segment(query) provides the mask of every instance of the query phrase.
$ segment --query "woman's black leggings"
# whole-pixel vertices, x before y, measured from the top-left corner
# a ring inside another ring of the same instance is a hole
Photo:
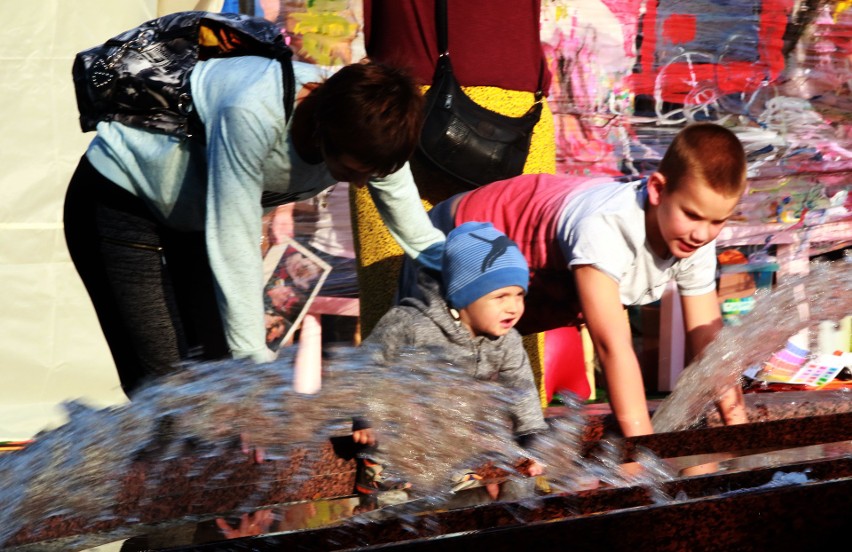
[[[83,156],[73,176],[66,194],[64,209],[64,229],[70,256],[90,296],[117,369],[123,389],[129,398],[143,383],[175,370],[185,361],[224,358],[228,353],[216,300],[203,232],[181,232],[167,227],[157,219],[143,201],[102,176]]]

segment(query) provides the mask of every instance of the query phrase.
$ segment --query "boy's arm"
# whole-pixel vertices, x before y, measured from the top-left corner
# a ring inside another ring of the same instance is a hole
[[[693,296],[681,296],[684,324],[689,354],[688,363],[695,358],[715,339],[723,324],[716,292],[712,290],[710,293]],[[717,400],[716,404],[726,425],[744,423],[748,421],[741,388],[738,384],[726,389]]]
[[[611,407],[623,433],[626,437],[653,433],[640,366],[633,347],[631,330],[620,299],[618,284],[614,279],[591,265],[583,265],[574,268],[574,275],[584,318],[605,374]]]

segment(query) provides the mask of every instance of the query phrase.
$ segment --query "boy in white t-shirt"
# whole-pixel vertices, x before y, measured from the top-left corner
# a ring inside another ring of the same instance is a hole
[[[632,334],[623,308],[658,301],[669,281],[676,281],[682,301],[687,342],[692,356],[699,354],[723,326],[715,289],[715,239],[736,206],[746,186],[746,161],[742,144],[732,132],[711,122],[688,125],[674,139],[655,173],[642,180],[629,182],[558,175],[524,175],[493,183],[453,197],[431,209],[430,216],[437,228],[446,231],[469,220],[488,221],[519,245],[530,266],[530,284],[525,313],[516,327],[525,335],[571,325],[586,324],[605,375],[612,409],[625,436],[653,433],[640,367],[632,342]],[[717,404],[727,424],[747,422],[740,388],[721,389]],[[405,270],[400,297],[415,293],[408,284],[410,271]]]

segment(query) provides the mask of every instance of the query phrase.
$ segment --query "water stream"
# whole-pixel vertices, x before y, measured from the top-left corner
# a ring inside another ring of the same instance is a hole
[[[143,458],[152,469],[144,483],[148,489],[158,489],[167,474],[157,472],[159,465],[168,470],[167,460],[189,455],[221,461],[223,470],[237,469],[247,461],[236,444],[240,439],[264,450],[267,458],[285,460],[295,451],[325,446],[330,438],[351,433],[352,416],[366,416],[377,431],[387,472],[413,483],[413,497],[440,499],[449,495],[453,473],[489,462],[508,470],[524,453],[514,442],[506,406],[515,399],[512,392],[493,382],[475,380],[425,351],[406,353],[395,366],[377,367],[365,347],[336,349],[325,362],[322,391],[312,396],[292,391],[293,351],[287,351],[276,362],[262,365],[238,361],[193,364],[141,390],[131,403],[98,410],[76,401],[65,405],[69,422],[35,436],[32,443],[18,452],[0,455],[0,547],[23,526],[36,526],[53,516],[73,516],[92,521],[104,520],[129,524],[138,521],[139,513],[127,512],[121,496],[123,481],[135,462]],[[547,449],[560,453],[542,453],[557,475],[570,485],[574,466],[570,465],[580,434],[577,428],[549,438]],[[300,472],[295,479],[306,478],[316,474]],[[246,510],[261,505],[245,503]],[[140,504],[137,510],[156,505]]]
[[[285,350],[277,362],[261,365],[237,361],[194,364],[143,389],[132,403],[97,410],[79,402],[67,403],[68,423],[40,434],[23,450],[0,456],[0,547],[23,526],[36,526],[52,516],[76,516],[88,520],[117,521],[126,526],[138,521],[139,513],[122,511],[121,492],[123,479],[140,457],[153,467],[187,454],[244,464],[247,458],[234,453],[239,438],[264,449],[269,459],[287,459],[295,450],[323,446],[331,438],[350,433],[352,416],[366,416],[377,430],[388,472],[412,483],[415,507],[435,506],[448,497],[452,474],[489,462],[508,470],[524,452],[515,444],[506,412],[514,394],[496,383],[475,380],[425,351],[411,351],[390,367],[377,367],[366,348],[336,348],[324,361],[323,389],[314,396],[292,391],[293,350]],[[739,327],[726,327],[701,358],[686,370],[673,393],[660,406],[653,419],[656,431],[673,431],[694,426],[711,407],[721,388],[738,383],[744,369],[776,352],[792,334],[803,328],[815,329],[820,320],[839,320],[850,313],[850,273],[847,263],[814,265],[808,276],[785,279],[774,291],[758,298],[756,306]],[[567,398],[569,414],[553,421],[554,429],[527,452],[546,465],[547,480],[554,492],[584,489],[590,480],[613,486],[637,484],[652,486],[677,475],[650,453],[636,459],[646,468],[638,481],[619,471],[617,441],[604,440],[597,457],[579,457],[584,422],[579,404]],[[144,483],[153,490],[163,481],[154,469]],[[413,511],[400,508],[393,515],[404,516]],[[246,511],[261,504],[244,504]]]
[[[717,337],[693,363],[684,370],[671,394],[665,398],[656,410],[652,419],[655,432],[667,432],[683,430],[698,425],[724,389],[740,384],[744,371],[751,366],[762,362],[784,347],[787,340],[801,330],[808,330],[811,352],[817,351],[817,339],[820,323],[826,321],[838,323],[846,316],[852,314],[852,264],[844,261],[812,262],[808,274],[786,277],[771,290],[758,290],[754,309],[743,317],[741,326],[725,326]]]

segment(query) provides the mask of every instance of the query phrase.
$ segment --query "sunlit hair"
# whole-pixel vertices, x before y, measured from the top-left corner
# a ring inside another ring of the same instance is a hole
[[[423,120],[424,100],[422,94],[410,75],[403,70],[373,62],[365,62],[345,66],[330,77],[318,88],[316,118],[318,136],[327,155],[349,155],[373,170],[381,177],[400,169],[412,155],[418,142]]]
[[[715,191],[727,196],[740,195],[746,187],[746,156],[741,142],[732,131],[713,123],[695,123],[686,127],[677,134],[665,154],[657,170],[666,177],[666,190],[673,193],[686,179],[694,179],[708,186]]]

